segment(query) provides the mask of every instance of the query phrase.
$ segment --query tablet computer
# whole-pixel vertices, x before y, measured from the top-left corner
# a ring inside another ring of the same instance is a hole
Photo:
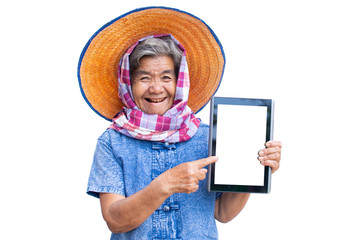
[[[208,183],[208,191],[225,192],[270,193],[271,177],[271,168],[266,166],[261,165],[257,159],[259,150],[264,148],[267,141],[272,140],[274,104],[273,100],[267,99],[231,98],[217,97],[213,97],[211,101],[210,118],[209,156],[218,156],[218,161],[209,166]]]

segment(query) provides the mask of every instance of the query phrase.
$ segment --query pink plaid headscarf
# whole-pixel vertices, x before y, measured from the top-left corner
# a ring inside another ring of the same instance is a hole
[[[119,92],[119,96],[124,104],[123,110],[115,116],[110,128],[114,129],[127,136],[138,139],[152,141],[166,142],[173,143],[186,141],[196,134],[200,124],[200,121],[193,113],[187,104],[189,94],[190,82],[186,58],[186,52],[183,46],[174,38],[170,35],[154,35],[142,39],[127,50],[120,62],[118,74]],[[176,90],[173,106],[167,112],[161,116],[156,114],[150,115],[143,112],[137,107],[134,101],[131,88],[130,75],[129,56],[137,45],[142,41],[148,38],[155,37],[162,37],[164,36],[170,36],[173,40],[183,52],[177,81]]]

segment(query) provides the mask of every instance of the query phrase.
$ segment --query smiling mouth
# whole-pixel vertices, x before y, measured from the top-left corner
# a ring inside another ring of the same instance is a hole
[[[163,98],[156,98],[158,99],[145,98],[146,101],[152,103],[158,103],[163,102],[166,98],[167,97]]]

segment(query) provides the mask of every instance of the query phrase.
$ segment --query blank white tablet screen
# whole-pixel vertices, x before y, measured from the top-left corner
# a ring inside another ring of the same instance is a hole
[[[266,130],[267,110],[267,106],[253,106],[231,105],[226,105],[218,104],[217,117],[216,144],[216,154],[219,159],[216,163],[216,172],[214,182],[215,184],[236,185],[243,185],[264,186],[264,168],[257,159],[259,150],[263,148],[266,141]]]

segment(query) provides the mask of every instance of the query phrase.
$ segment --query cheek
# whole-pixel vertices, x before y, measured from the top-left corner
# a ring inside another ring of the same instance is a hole
[[[168,91],[172,99],[174,99],[176,91],[176,81],[175,83],[171,85],[168,89],[170,89]]]
[[[132,87],[132,92],[135,103],[138,104],[139,101],[146,90],[142,89],[144,88],[142,87],[138,84],[133,84]]]

